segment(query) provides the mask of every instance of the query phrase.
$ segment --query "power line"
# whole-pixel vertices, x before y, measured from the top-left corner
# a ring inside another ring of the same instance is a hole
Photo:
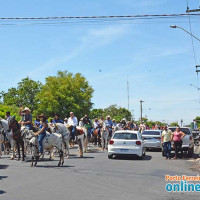
[[[54,17],[0,17],[0,20],[41,20],[58,19],[94,19],[111,18],[136,18],[157,17],[169,17],[186,16],[199,16],[200,14],[155,14],[153,15],[131,15],[107,16],[72,16]]]

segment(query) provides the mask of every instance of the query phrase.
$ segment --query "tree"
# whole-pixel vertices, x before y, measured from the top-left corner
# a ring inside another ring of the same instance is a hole
[[[170,123],[171,128],[172,127],[176,127],[179,126],[178,122],[174,122]]]
[[[39,113],[45,113],[48,117],[52,116],[56,113],[60,114],[61,118],[68,116],[70,111],[73,111],[75,115],[79,118],[83,116],[84,114],[88,114],[92,106],[91,98],[94,90],[89,84],[85,77],[78,73],[74,75],[65,71],[59,71],[56,76],[50,76],[46,78],[46,82],[37,96],[37,100],[39,101],[38,110]]]
[[[21,117],[19,115],[19,108],[15,106],[13,106],[3,105],[1,102],[0,105],[0,118],[3,118],[4,120],[7,111],[10,111],[11,116],[15,116],[15,118],[19,121]]]
[[[100,118],[105,116],[103,109],[92,109],[89,114],[89,116],[91,119]]]
[[[3,92],[3,91],[0,93],[3,100],[3,103],[7,105],[14,105],[18,107],[25,106],[29,107],[31,110],[35,110],[37,107],[38,102],[36,99],[36,95],[40,92],[42,85],[40,82],[37,82],[32,80],[28,77],[23,79],[18,83],[18,87],[16,88],[12,88],[8,89],[8,92]]]
[[[113,119],[117,120],[115,121],[120,121],[124,118],[128,119],[126,120],[131,120],[131,112],[124,108],[119,107],[116,105],[112,105],[104,109],[95,109],[91,110],[90,114],[89,116],[93,119],[97,117],[98,118],[102,117],[106,118],[106,116],[110,115],[112,118]]]

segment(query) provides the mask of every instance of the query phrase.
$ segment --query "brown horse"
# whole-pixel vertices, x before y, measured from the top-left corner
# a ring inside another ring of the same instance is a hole
[[[9,126],[12,131],[14,141],[15,141],[18,153],[18,159],[19,161],[21,157],[20,154],[20,145],[22,148],[22,161],[24,161],[24,156],[25,158],[24,151],[24,143],[21,133],[21,128],[17,121],[16,121],[15,117],[12,117],[9,123]]]

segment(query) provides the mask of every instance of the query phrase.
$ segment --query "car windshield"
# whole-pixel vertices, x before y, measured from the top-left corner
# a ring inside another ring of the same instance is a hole
[[[132,140],[136,140],[137,138],[137,134],[133,133],[115,133],[113,137],[113,139],[119,139]]]
[[[181,131],[187,135],[190,135],[191,134],[189,129],[187,128],[180,128],[180,132]],[[176,128],[173,128],[169,127],[169,128],[172,132],[176,131]]]
[[[144,135],[160,135],[160,132],[158,131],[145,131],[141,134]]]

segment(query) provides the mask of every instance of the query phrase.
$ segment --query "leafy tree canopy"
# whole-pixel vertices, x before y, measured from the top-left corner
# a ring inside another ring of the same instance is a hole
[[[38,102],[35,97],[39,92],[41,89],[42,84],[39,82],[34,81],[28,77],[23,79],[18,83],[18,87],[16,88],[11,88],[6,92],[3,91],[0,93],[2,101],[5,105],[13,105],[18,107],[25,106],[29,107],[31,110],[35,110],[37,107]]]
[[[79,73],[73,74],[66,71],[59,71],[56,76],[50,76],[46,78],[46,82],[43,86],[41,90],[38,94],[36,99],[39,103],[37,113],[45,113],[49,117],[53,116],[55,113],[59,113],[61,118],[68,116],[70,111],[73,111],[75,115],[79,118],[85,114],[89,113],[92,106],[91,98],[94,90],[89,84],[85,77],[84,77]]]

